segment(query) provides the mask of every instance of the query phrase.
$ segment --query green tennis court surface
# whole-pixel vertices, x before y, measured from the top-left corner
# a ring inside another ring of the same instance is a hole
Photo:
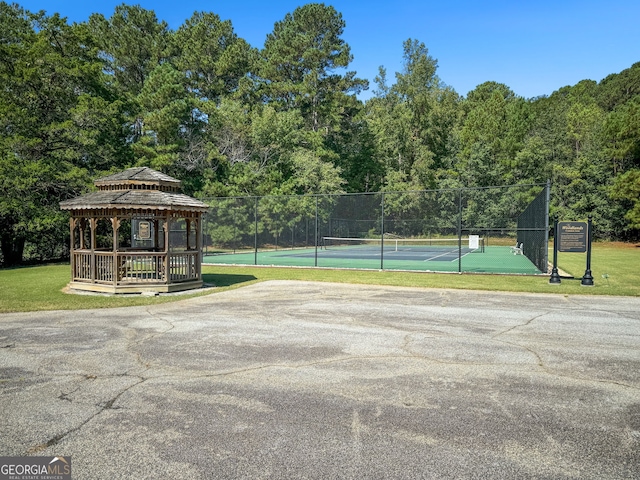
[[[463,247],[461,251],[462,255],[459,262],[457,248],[445,249],[412,249],[396,250],[394,246],[385,246],[384,250],[366,245],[355,248],[303,248],[272,250],[247,251],[232,253],[204,253],[203,264],[248,265],[339,268],[400,270],[447,272],[458,272],[460,266],[462,272],[519,274],[537,274],[541,273],[526,256],[513,254],[509,246],[485,246],[482,251]]]

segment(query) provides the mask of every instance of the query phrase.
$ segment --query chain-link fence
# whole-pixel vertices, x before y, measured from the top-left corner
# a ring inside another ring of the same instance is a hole
[[[331,195],[240,197],[211,198],[206,200],[212,206],[204,218],[204,263],[406,270],[535,274],[547,273],[549,183],[483,188]]]

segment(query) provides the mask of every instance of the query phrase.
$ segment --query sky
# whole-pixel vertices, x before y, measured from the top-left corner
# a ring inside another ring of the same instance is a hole
[[[395,72],[402,71],[402,43],[409,38],[423,42],[438,63],[437,74],[442,81],[464,96],[478,85],[489,80],[505,84],[518,95],[527,98],[549,95],[560,88],[587,79],[598,81],[613,73],[618,73],[640,60],[640,2],[636,0],[463,0],[402,0],[398,2],[374,0],[328,0],[323,2],[341,13],[346,24],[342,38],[350,45],[353,60],[347,69],[370,81],[370,89],[359,96],[363,101],[371,96],[379,66],[386,67],[388,83],[393,84]],[[235,33],[257,48],[261,48],[274,25],[297,7],[311,2],[284,0],[131,0],[123,3],[136,4],[153,11],[160,20],[165,20],[174,31],[196,11],[214,12],[224,20],[231,20]],[[123,1],[51,0],[14,0],[27,10],[59,13],[71,23],[87,21],[91,13],[101,13],[108,18]]]

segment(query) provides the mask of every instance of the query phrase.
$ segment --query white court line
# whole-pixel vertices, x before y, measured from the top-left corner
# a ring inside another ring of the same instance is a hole
[[[457,261],[458,259],[458,253],[457,248],[456,250],[452,250],[442,254],[430,257],[430,258],[424,260],[424,262],[427,262],[435,259],[441,257],[446,256],[451,254],[455,254],[456,258],[450,261],[451,262]],[[468,252],[461,254],[460,258],[464,257],[473,252],[474,251],[466,251]]]
[[[425,262],[433,260],[440,257],[452,254],[452,253],[456,253],[457,250],[452,250],[447,252],[446,252],[439,255],[433,256],[423,261],[425,261]],[[454,259],[457,260],[457,259],[458,258]],[[454,261],[453,259],[452,261]]]
[[[469,251],[463,254],[462,254],[460,258],[462,258],[466,256],[471,253],[473,253],[474,250],[470,251]],[[451,262],[457,261],[459,259],[457,258],[453,259],[455,260],[451,260]]]

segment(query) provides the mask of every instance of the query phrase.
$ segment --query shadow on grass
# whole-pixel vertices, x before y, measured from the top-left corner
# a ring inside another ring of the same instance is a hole
[[[50,261],[38,261],[24,262],[20,264],[16,265],[6,265],[0,264],[0,271],[22,270],[29,269],[35,267],[58,266],[69,266],[69,262],[64,260],[52,260]]]
[[[217,287],[222,287],[239,286],[245,283],[251,282],[257,280],[256,276],[251,275],[231,274],[208,274],[204,273],[202,276],[205,284],[214,285]]]

